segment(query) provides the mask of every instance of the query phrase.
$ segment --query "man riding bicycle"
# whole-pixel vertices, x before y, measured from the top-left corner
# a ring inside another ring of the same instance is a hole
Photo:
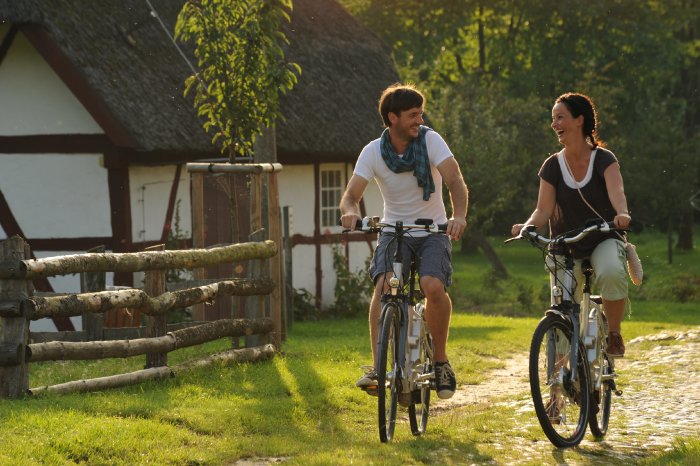
[[[392,223],[399,221],[412,223],[421,218],[431,219],[436,223],[447,223],[446,236],[418,232],[407,241],[404,257],[409,260],[414,250],[420,258],[418,274],[421,288],[426,298],[426,319],[432,335],[434,345],[435,377],[438,397],[444,399],[452,397],[456,388],[456,378],[448,359],[446,349],[452,306],[446,287],[451,284],[451,240],[459,240],[465,230],[468,201],[468,191],[458,164],[446,143],[438,133],[423,125],[424,97],[413,85],[393,84],[383,92],[379,101],[379,111],[386,128],[380,137],[367,144],[361,152],[340,204],[342,227],[352,230],[361,218],[359,203],[369,182],[373,179],[377,182],[384,201],[383,222]],[[382,295],[391,275],[391,258],[394,252],[387,253],[391,237],[380,234],[369,271],[375,286],[369,310],[370,337],[374,364],[356,384],[360,389],[377,385],[377,356],[376,351]],[[452,217],[448,221],[442,195],[442,181],[449,189],[452,207]]]

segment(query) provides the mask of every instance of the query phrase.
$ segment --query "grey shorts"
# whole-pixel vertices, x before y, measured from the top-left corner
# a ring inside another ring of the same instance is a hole
[[[405,236],[403,240],[403,268],[404,278],[408,278],[410,261],[414,254],[418,259],[418,277],[431,276],[440,279],[446,287],[450,286],[452,273],[451,256],[452,245],[447,235],[429,235],[422,237],[413,237]],[[378,276],[387,272],[391,272],[396,243],[391,234],[381,233],[379,238],[369,270],[370,275],[375,285]]]

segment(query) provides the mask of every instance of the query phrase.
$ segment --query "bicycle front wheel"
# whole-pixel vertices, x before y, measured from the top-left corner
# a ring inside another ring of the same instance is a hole
[[[591,432],[596,439],[602,439],[607,433],[610,415],[611,405],[612,391],[615,386],[613,377],[614,369],[614,361],[607,356],[607,340],[608,328],[607,319],[603,311],[595,302],[591,301],[591,308],[595,310],[592,316],[596,318],[600,317],[601,326],[597,340],[598,352],[602,357],[593,362],[589,362],[591,370],[592,385],[594,386],[591,402],[591,412],[589,416],[589,424]]]
[[[383,318],[381,322],[378,344],[378,399],[378,412],[379,434],[381,442],[391,441],[393,437],[397,413],[398,394],[400,390],[400,382],[398,352],[399,324],[399,308],[393,304],[388,304],[383,311]]]
[[[593,399],[591,405],[591,412],[589,422],[591,433],[598,439],[602,438],[606,435],[608,428],[611,406],[612,386],[613,384],[612,375],[614,371],[613,366],[613,361],[609,359],[606,354],[602,361],[602,367],[596,369],[598,376],[602,376],[603,381],[599,390],[593,391]]]
[[[576,377],[571,381],[572,366],[570,355],[572,340],[572,325],[559,316],[549,315],[542,319],[535,330],[531,344],[529,366],[531,392],[536,414],[543,431],[552,443],[558,447],[571,447],[579,444],[585,434],[588,421],[590,397],[587,366],[583,345],[579,345]]]
[[[421,338],[421,345],[420,352],[421,358],[419,366],[422,370],[416,387],[412,394],[412,401],[408,408],[410,425],[413,435],[418,436],[422,434],[426,431],[429,414],[431,383],[431,378],[433,378],[433,366],[432,355],[433,353],[432,340],[429,333],[426,333],[425,338]],[[423,325],[426,325],[424,321]]]

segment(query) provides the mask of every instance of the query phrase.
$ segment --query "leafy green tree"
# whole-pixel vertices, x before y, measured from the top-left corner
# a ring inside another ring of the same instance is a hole
[[[600,133],[620,160],[633,215],[647,224],[670,232],[692,224],[692,211],[687,199],[700,189],[700,42],[700,4],[694,0],[592,0],[586,3],[572,0],[465,0],[441,1],[344,0],[350,9],[390,45],[402,78],[416,82],[430,94],[428,113],[437,129],[448,132],[447,139],[463,166],[471,188],[470,228],[478,227],[489,233],[503,233],[502,227],[530,212],[535,201],[527,193],[532,183],[516,173],[521,170],[532,176],[547,154],[559,149],[548,126],[551,104],[558,95],[569,91],[584,92],[595,99],[601,119]],[[526,123],[511,115],[539,120]],[[493,180],[491,187],[481,179]],[[522,198],[533,200],[526,206]],[[523,182],[520,187],[505,186]]]
[[[266,127],[272,126],[280,114],[279,95],[293,88],[301,71],[299,65],[285,62],[283,46],[289,42],[281,29],[282,24],[290,22],[291,0],[188,0],[181,10],[175,29],[176,37],[181,41],[191,43],[198,61],[199,71],[187,79],[185,94],[194,94],[194,104],[200,117],[205,118],[204,129],[213,134],[213,141],[234,160],[236,156],[250,154],[256,136]]]

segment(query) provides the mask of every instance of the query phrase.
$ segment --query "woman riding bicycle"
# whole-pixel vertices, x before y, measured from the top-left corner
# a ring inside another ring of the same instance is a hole
[[[631,219],[627,205],[619,163],[614,154],[603,148],[603,142],[597,139],[597,112],[589,96],[569,92],[557,98],[552,110],[552,127],[564,149],[546,159],[539,172],[540,182],[537,206],[525,223],[513,225],[511,233],[516,237],[525,225],[541,227],[549,223],[552,236],[582,227],[592,218],[612,219],[618,229],[627,229]],[[571,245],[576,262],[579,277],[582,259],[589,258],[595,274],[595,286],[602,297],[609,326],[607,354],[611,357],[623,357],[625,349],[620,330],[628,295],[628,288],[624,236],[615,232],[591,234],[582,241]],[[583,280],[577,279],[580,286]]]
[[[352,230],[361,217],[359,203],[370,180],[374,179],[378,184],[384,200],[383,221],[413,223],[419,218],[430,218],[436,223],[447,223],[446,236],[428,235],[418,239],[415,247],[421,256],[420,285],[427,299],[426,320],[433,336],[436,380],[439,398],[451,398],[456,388],[455,375],[448,362],[446,347],[452,305],[446,290],[450,283],[451,271],[451,245],[449,239],[458,240],[466,228],[467,200],[467,189],[458,164],[445,142],[439,134],[423,125],[424,96],[413,86],[396,84],[389,87],[383,92],[379,102],[379,111],[386,128],[381,137],[369,143],[362,151],[340,204],[342,227]],[[369,314],[370,334],[374,365],[356,384],[361,388],[377,384],[377,360],[376,349],[382,294],[392,267],[391,260],[392,254],[385,254],[390,239],[388,235],[380,235],[370,271],[376,287],[371,301]],[[448,221],[442,196],[442,183],[443,179],[450,192],[453,216]],[[406,250],[404,257],[409,258],[412,251]]]

